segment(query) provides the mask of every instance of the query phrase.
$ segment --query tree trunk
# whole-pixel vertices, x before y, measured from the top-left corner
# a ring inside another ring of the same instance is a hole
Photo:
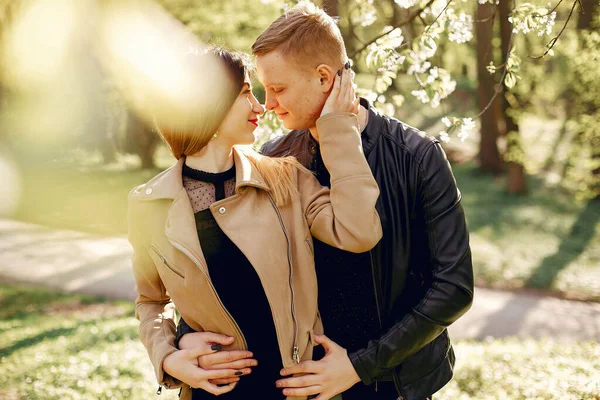
[[[492,45],[493,31],[492,6],[488,3],[483,5],[479,3],[477,10],[476,20],[486,22],[479,22],[475,24],[476,34],[477,40],[476,49],[478,84],[478,107],[482,111],[495,94],[495,85],[494,77],[488,73],[486,68],[493,59]],[[481,117],[481,129],[478,160],[479,159],[480,170],[485,173],[490,173],[497,174],[501,172],[505,169],[505,164],[498,149],[497,140],[500,135],[500,131],[498,125],[498,118],[501,108],[501,98],[499,95],[493,102],[488,110],[483,113]]]
[[[140,157],[142,169],[151,169],[156,168],[154,161],[154,154],[158,144],[159,140],[156,133],[144,122],[137,117],[133,112],[129,111],[128,116],[127,131],[126,135],[127,139],[127,151],[136,153]]]
[[[507,147],[505,156],[508,160],[507,191],[512,194],[524,194],[526,190],[525,174],[523,165],[524,155],[520,137],[518,123],[508,110],[512,107],[508,99],[508,89],[505,85],[504,95],[502,99],[502,105],[503,117],[506,122]],[[512,31],[512,25],[508,20],[514,1],[506,0],[498,2],[499,12],[502,49],[503,63],[507,62]]]
[[[339,16],[338,0],[323,0],[322,3],[323,8],[326,13],[332,17]]]
[[[583,12],[581,12],[579,16],[577,28],[578,30],[589,29],[591,28],[591,24],[593,20],[595,15],[600,11],[600,5],[598,0],[580,0],[580,4],[581,4],[583,8]]]

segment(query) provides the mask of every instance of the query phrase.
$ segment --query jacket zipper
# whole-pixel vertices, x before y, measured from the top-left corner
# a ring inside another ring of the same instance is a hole
[[[275,203],[271,195],[267,193],[270,201],[277,214],[280,224],[287,242],[287,254],[289,269],[289,285],[291,293],[291,311],[294,327],[294,334],[292,354],[292,360],[296,363],[300,362],[299,352],[299,348],[297,344],[298,332],[298,326],[295,311],[295,295],[293,287],[293,264],[291,258],[291,245],[287,231],[283,222],[283,219],[278,208]]]
[[[240,335],[241,336],[244,348],[248,348],[246,340],[239,326],[231,314],[224,305],[214,287],[206,271],[202,268],[201,263],[194,258],[192,254],[177,242],[175,241],[169,241],[173,246],[183,253],[194,262],[199,269],[205,276],[210,286],[220,305],[229,317],[232,322]]]
[[[373,256],[371,251],[369,251],[372,273],[372,278],[374,291],[374,295],[376,304],[377,314],[379,323],[380,331],[382,330],[382,321],[380,308],[375,277],[375,270],[373,260]],[[376,379],[375,382],[375,391],[378,392],[378,379]]]
[[[160,258],[162,263],[166,266],[174,273],[179,276],[179,277],[184,278],[183,274],[182,274],[173,268],[163,255],[152,245],[150,247],[158,256]]]
[[[373,260],[373,256],[371,251],[369,251],[371,265],[372,273],[372,279],[373,283],[376,306],[380,330],[383,328],[382,323],[381,313],[379,303],[375,278],[375,270]]]

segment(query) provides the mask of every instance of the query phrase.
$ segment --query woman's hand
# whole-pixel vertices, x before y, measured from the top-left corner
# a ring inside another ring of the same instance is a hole
[[[225,386],[218,386],[209,380],[237,378],[244,373],[251,373],[249,368],[240,370],[231,368],[227,369],[214,369],[210,370],[199,367],[198,362],[199,357],[210,355],[218,352],[217,347],[208,343],[204,343],[196,348],[179,350],[169,355],[164,359],[162,367],[166,373],[182,382],[189,385],[194,388],[200,388],[214,395],[220,395],[232,391],[237,384],[234,382]]]
[[[326,101],[321,113],[321,117],[334,112],[351,112],[357,114],[358,112],[359,100],[355,95],[352,79],[353,76],[349,62],[335,75],[333,87]]]
[[[233,343],[234,338],[229,336],[210,332],[195,332],[183,335],[179,342],[179,349],[191,349],[207,345],[217,351],[213,353],[199,356],[197,360],[197,365],[204,370],[232,369],[240,371],[240,376],[251,373],[250,367],[258,365],[257,360],[253,359],[253,355],[251,351],[241,350],[221,351],[221,346],[226,346]],[[234,377],[215,379],[210,379],[209,382],[216,385],[230,384],[240,380],[239,375]]]

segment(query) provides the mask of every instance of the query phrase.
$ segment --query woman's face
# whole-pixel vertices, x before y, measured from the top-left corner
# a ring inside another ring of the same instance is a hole
[[[252,93],[250,81],[246,77],[242,90],[223,121],[218,130],[218,140],[228,140],[231,145],[238,144],[253,144],[255,139],[253,133],[258,125],[258,116],[264,112],[264,109]]]

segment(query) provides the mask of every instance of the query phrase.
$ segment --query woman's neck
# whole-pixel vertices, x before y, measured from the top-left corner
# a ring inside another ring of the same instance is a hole
[[[194,169],[212,173],[217,173],[227,171],[234,165],[232,146],[219,143],[218,139],[208,143],[201,151],[193,155],[187,156],[185,162],[187,166]]]

